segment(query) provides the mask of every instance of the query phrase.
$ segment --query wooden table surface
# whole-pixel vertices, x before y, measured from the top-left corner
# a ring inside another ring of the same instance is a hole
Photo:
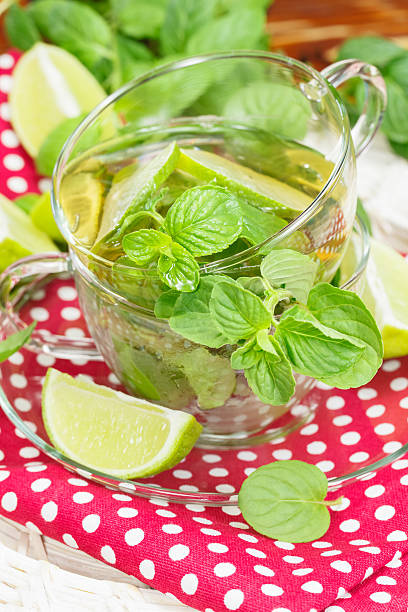
[[[268,33],[271,38],[270,44],[271,49],[283,51],[289,55],[312,63],[319,69],[333,59],[333,49],[347,37],[365,34],[374,34],[392,37],[408,46],[408,0],[275,0],[269,11]],[[0,50],[6,49],[8,45],[2,26],[0,29]]]

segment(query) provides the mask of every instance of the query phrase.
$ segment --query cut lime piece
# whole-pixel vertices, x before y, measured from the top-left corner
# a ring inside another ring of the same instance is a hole
[[[12,202],[0,194],[0,271],[2,271],[12,263],[21,258],[35,253],[55,251],[58,250],[54,244],[46,234],[38,229],[33,223],[28,215]]]
[[[60,203],[69,224],[70,230],[80,242],[82,242],[87,246],[92,246],[97,235],[102,208],[102,197],[104,189],[102,182],[96,178],[93,174],[86,172],[78,172],[80,173],[66,175],[61,183],[60,194]]]
[[[178,145],[174,141],[143,166],[137,168],[129,175],[127,171],[122,171],[122,180],[114,180],[105,201],[97,242],[108,240],[111,235],[115,234],[120,228],[123,218],[138,208],[144,201],[150,195],[163,183],[174,170],[180,154]]]
[[[371,250],[365,273],[365,284],[361,296],[364,302],[373,315],[381,332],[384,346],[384,359],[408,355],[408,263],[400,254],[390,247],[371,238]],[[355,270],[359,260],[358,252],[358,238],[353,235],[341,265],[341,276],[340,281],[344,282],[351,277]]]
[[[373,315],[381,332],[384,345],[384,358],[399,357],[408,354],[408,263],[400,254],[390,247],[371,238],[371,251],[366,271],[366,283],[362,298]]]
[[[244,197],[249,199],[252,204],[261,207],[266,207],[277,212],[294,217],[307,208],[312,201],[311,197],[288,185],[269,176],[261,174],[247,167],[212,153],[196,149],[182,149],[178,164],[179,169],[190,174],[203,181],[215,181],[219,184]]]
[[[42,144],[49,133],[66,118],[73,118],[89,111],[107,95],[92,74],[71,54],[61,48],[40,42],[34,45],[19,61],[13,75],[13,84],[10,96],[11,119],[13,127],[25,149],[32,157],[36,157]]]
[[[192,415],[162,407],[80,378],[75,379],[69,375],[50,368],[47,373],[43,387],[42,402],[43,420],[50,439],[58,450],[72,459],[92,469],[125,479],[150,476],[170,468],[180,462],[191,450],[200,434],[202,427]]]
[[[30,216],[35,226],[42,230],[52,239],[57,242],[64,243],[64,239],[56,223],[52,212],[50,192],[46,192],[40,196],[30,211]]]

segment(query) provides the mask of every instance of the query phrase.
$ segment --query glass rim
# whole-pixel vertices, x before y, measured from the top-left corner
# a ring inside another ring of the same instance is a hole
[[[327,94],[333,98],[339,113],[341,132],[337,142],[341,143],[338,155],[333,168],[326,182],[317,195],[306,208],[283,228],[260,243],[252,246],[237,254],[206,264],[206,271],[215,270],[223,267],[240,263],[255,255],[266,244],[272,246],[299,230],[313,215],[336,184],[343,168],[350,145],[351,138],[348,115],[344,105],[335,88],[330,85],[320,72],[296,59],[267,51],[234,51],[197,55],[167,63],[133,79],[109,95],[90,111],[64,143],[53,170],[51,186],[51,202],[54,217],[61,232],[69,245],[98,264],[110,268],[114,265],[112,261],[91,251],[77,240],[62,221],[64,217],[58,198],[59,188],[67,162],[79,139],[101,114],[114,103],[134,89],[162,76],[181,69],[188,68],[208,62],[215,61],[237,59],[253,59],[278,63],[285,67],[299,70],[320,82],[327,88]],[[133,267],[122,264],[117,264],[117,270],[134,270]]]

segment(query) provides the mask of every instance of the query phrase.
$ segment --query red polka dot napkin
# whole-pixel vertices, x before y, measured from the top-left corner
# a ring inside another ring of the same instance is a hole
[[[236,610],[243,612],[305,612],[398,611],[407,610],[406,575],[408,548],[408,514],[406,510],[408,479],[408,459],[400,458],[384,469],[342,489],[343,503],[333,511],[331,527],[322,540],[306,544],[292,544],[267,539],[249,528],[236,507],[211,508],[198,505],[180,505],[134,497],[103,488],[67,471],[41,453],[1,413],[0,418],[0,513],[133,575],[157,589],[197,609],[208,612]],[[397,420],[408,406],[408,363],[407,359],[387,361],[369,388],[346,392],[325,390],[326,419],[340,432],[332,443],[349,447],[355,463],[365,460],[353,449],[364,434],[360,426],[353,429],[353,405],[363,405],[367,419],[379,419],[375,431],[384,441],[388,453],[401,447],[407,441],[394,436]],[[42,190],[48,184],[36,175],[32,162],[23,150],[10,126],[7,96],[17,55],[12,52],[0,56],[0,164],[1,192],[12,199],[25,192]],[[29,313],[43,327],[78,337],[84,333],[84,326],[76,300],[75,288],[61,281],[54,286],[52,298],[40,294],[35,305],[31,304]],[[13,391],[14,407],[29,424],[31,404],[26,395],[28,366],[31,375],[54,363],[52,357],[21,351],[9,360],[13,371],[7,384]],[[319,438],[320,420],[305,426],[298,434],[313,462],[318,464],[323,442]],[[189,472],[184,466],[173,471],[174,479],[187,491]],[[222,476],[216,453],[209,453],[207,459],[213,478]],[[92,365],[73,361],[71,372],[92,375]],[[283,444],[271,453],[270,460],[290,457]],[[236,462],[253,460],[252,451],[237,452]],[[329,473],[332,468],[327,461],[319,467]],[[335,412],[349,406],[348,414]]]

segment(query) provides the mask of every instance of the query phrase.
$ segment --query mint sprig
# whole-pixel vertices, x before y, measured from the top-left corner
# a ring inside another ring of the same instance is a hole
[[[157,269],[161,280],[171,288],[184,292],[194,291],[199,283],[199,266],[195,257],[216,253],[222,251],[237,239],[242,230],[241,211],[238,200],[228,191],[221,187],[208,185],[186,189],[170,207],[165,219],[156,214],[155,222],[161,225],[160,230],[148,229],[141,229],[126,235],[123,239],[122,245],[126,255],[138,265],[144,266],[158,259]]]
[[[269,276],[236,281],[225,276],[209,275],[202,278],[197,289],[190,293],[165,293],[156,303],[156,313],[167,314],[170,327],[176,332],[194,342],[213,348],[229,345],[237,347],[231,354],[231,367],[243,371],[250,387],[263,402],[275,405],[285,404],[292,397],[295,387],[294,371],[342,388],[356,387],[369,381],[375,374],[381,362],[383,352],[381,338],[373,317],[356,294],[342,290],[327,283],[319,283],[312,289],[316,268],[316,264],[304,255],[286,249],[274,251],[264,259],[260,270]],[[287,283],[282,282],[283,276],[278,272],[277,258],[280,258],[282,270],[287,270]],[[302,267],[306,270],[303,279],[298,273]],[[306,302],[295,301],[294,292]],[[278,308],[284,312],[277,316]],[[249,290],[252,285],[256,293]]]

